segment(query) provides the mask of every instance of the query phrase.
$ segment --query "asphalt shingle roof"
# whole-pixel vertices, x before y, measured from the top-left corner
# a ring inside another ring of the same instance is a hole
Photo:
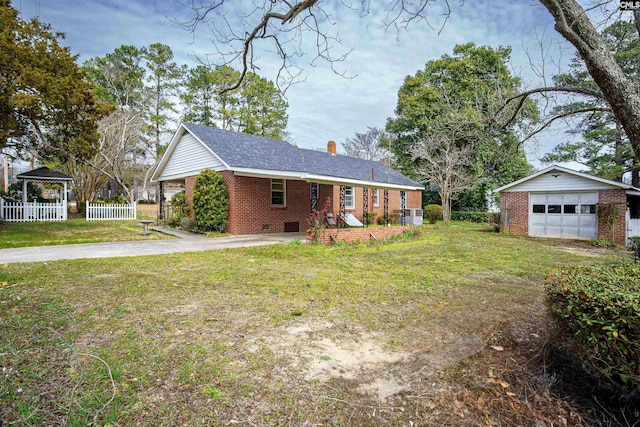
[[[72,181],[73,179],[69,176],[58,171],[52,170],[47,167],[41,167],[36,169],[26,172],[20,174],[15,177],[18,179],[44,180],[59,181]]]
[[[327,152],[298,148],[286,142],[259,136],[246,134],[183,122],[184,127],[205,144],[232,168],[242,168],[275,171],[298,172],[324,176],[328,178],[339,178],[415,187],[423,186],[381,162],[365,160],[343,155],[333,155]]]

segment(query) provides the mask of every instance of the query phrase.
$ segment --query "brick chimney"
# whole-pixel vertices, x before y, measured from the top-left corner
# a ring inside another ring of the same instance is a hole
[[[327,146],[327,151],[333,155],[336,155],[336,145],[335,141],[328,141]]]

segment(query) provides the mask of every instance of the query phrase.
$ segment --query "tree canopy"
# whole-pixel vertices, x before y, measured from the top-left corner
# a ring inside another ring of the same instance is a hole
[[[18,156],[30,150],[42,157],[58,156],[67,157],[71,155],[86,156],[91,154],[98,139],[96,122],[110,111],[107,106],[96,101],[91,84],[84,79],[84,74],[76,63],[76,57],[71,54],[69,49],[58,44],[63,34],[52,32],[50,26],[35,19],[28,21],[21,20],[9,0],[0,0],[0,149],[9,148]]]
[[[536,108],[528,104],[527,114],[503,127],[501,116],[510,116],[504,111],[498,113],[506,98],[518,92],[520,88],[520,80],[510,74],[508,65],[511,49],[503,47],[495,48],[468,43],[454,47],[453,55],[445,55],[438,59],[427,62],[423,70],[418,70],[414,76],[407,76],[399,91],[395,117],[388,119],[386,128],[391,138],[391,148],[400,167],[410,174],[425,176],[424,166],[436,167],[426,154],[423,142],[428,141],[431,148],[435,147],[433,140],[438,135],[442,136],[441,140],[465,150],[468,163],[466,167],[475,179],[473,191],[465,196],[465,207],[475,209],[486,209],[486,195],[489,190],[525,176],[531,170],[518,143],[517,128],[535,118]]]
[[[181,97],[184,107],[184,120],[205,125],[278,139],[284,139],[288,118],[286,112],[288,105],[280,92],[272,82],[252,72],[248,72],[241,84],[237,89],[230,91],[223,90],[240,78],[240,72],[226,65],[211,67],[201,65],[189,70],[184,81]]]

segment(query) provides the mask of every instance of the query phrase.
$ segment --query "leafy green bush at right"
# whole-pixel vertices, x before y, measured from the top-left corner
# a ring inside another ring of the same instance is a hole
[[[437,220],[442,219],[442,206],[435,204],[430,204],[424,207],[424,218],[429,221],[430,224],[436,224]]]
[[[630,263],[604,266],[583,266],[565,267],[550,276],[546,284],[547,306],[562,333],[559,339],[567,351],[580,360],[585,368],[598,377],[603,377],[627,391],[640,390],[640,265]]]
[[[451,219],[457,221],[465,221],[477,223],[491,223],[491,224],[500,222],[500,218],[498,213],[486,212],[477,212],[455,211],[451,211]]]

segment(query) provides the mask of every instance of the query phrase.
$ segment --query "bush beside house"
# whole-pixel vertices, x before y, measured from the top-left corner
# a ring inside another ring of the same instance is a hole
[[[193,193],[193,210],[197,228],[201,232],[223,232],[227,229],[228,207],[228,194],[226,185],[223,178],[219,173],[209,169],[204,169],[196,178]]]

